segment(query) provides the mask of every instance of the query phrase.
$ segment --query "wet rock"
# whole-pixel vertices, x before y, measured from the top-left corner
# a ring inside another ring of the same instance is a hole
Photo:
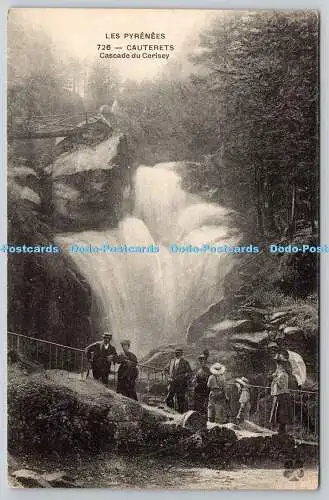
[[[264,345],[268,338],[268,333],[264,331],[262,332],[246,333],[242,333],[231,336],[231,341],[233,347],[235,343],[240,344],[245,344],[246,346],[255,347],[257,348]]]
[[[115,226],[122,215],[122,206],[125,189],[131,184],[128,160],[128,149],[125,135],[116,134],[94,146],[81,145],[74,150],[61,154],[53,164],[53,183],[54,223],[57,230],[75,230],[92,229]]]
[[[233,320],[227,319],[223,321],[212,326],[211,329],[212,332],[216,333],[217,336],[243,332],[257,332],[263,325],[261,321],[255,320],[244,319],[238,320]]]
[[[303,335],[303,332],[301,328],[297,327],[288,326],[290,327],[284,327],[283,333],[286,335],[292,336],[299,335]]]
[[[294,313],[290,310],[286,310],[288,311],[278,311],[270,315],[269,320],[271,324],[275,325],[279,325],[279,324],[284,322],[289,319],[292,315]]]
[[[263,323],[257,320],[241,319],[243,320],[225,320],[219,323],[212,325],[208,329],[202,337],[198,340],[197,344],[201,346],[206,347],[219,348],[221,344],[225,343],[225,341],[230,340],[232,334],[254,332],[256,332],[263,329]]]
[[[12,473],[12,475],[23,487],[30,488],[52,488],[51,484],[41,475],[31,470],[27,469],[22,469]]]
[[[199,413],[191,410],[183,414],[179,417],[177,419],[177,424],[180,425],[185,428],[191,430],[195,432],[201,430],[206,429],[207,425],[207,420],[206,416]]]
[[[244,317],[251,320],[256,321],[266,321],[266,320],[268,316],[268,311],[265,309],[246,306],[248,307],[243,307],[239,309],[239,313],[240,317]]]
[[[43,479],[50,483],[51,487],[60,488],[73,488],[77,487],[77,486],[76,482],[75,484],[72,478],[64,472],[54,472],[50,473],[46,473],[42,475]]]

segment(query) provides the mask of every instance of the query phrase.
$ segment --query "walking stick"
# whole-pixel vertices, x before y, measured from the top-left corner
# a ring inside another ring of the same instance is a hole
[[[274,396],[272,404],[270,416],[269,423],[273,423],[271,424],[275,423],[272,421],[274,416],[276,412],[277,402],[277,396]]]

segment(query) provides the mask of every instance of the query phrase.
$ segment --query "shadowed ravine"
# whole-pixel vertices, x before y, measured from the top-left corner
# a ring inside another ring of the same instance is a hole
[[[101,305],[104,316],[103,324],[113,332],[115,342],[124,337],[131,338],[136,352],[141,355],[158,345],[171,341],[183,341],[189,324],[211,305],[222,298],[223,280],[234,264],[233,256],[226,254],[196,254],[190,253],[174,254],[169,251],[168,244],[201,245],[205,243],[220,245],[234,245],[240,240],[230,221],[230,212],[221,206],[203,202],[199,197],[184,192],[180,186],[181,179],[175,171],[176,163],[164,163],[151,167],[139,166],[135,178],[135,208],[133,214],[125,217],[114,230],[102,231],[88,231],[57,236],[58,243],[66,245],[75,244],[82,246],[101,246],[105,243],[111,246],[130,245],[159,245],[159,252],[134,254],[120,253],[70,253],[81,274],[85,276]]]

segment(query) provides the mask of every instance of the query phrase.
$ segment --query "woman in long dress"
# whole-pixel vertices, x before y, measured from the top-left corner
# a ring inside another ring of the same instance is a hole
[[[200,366],[194,378],[194,410],[199,412],[203,414],[207,414],[207,408],[209,395],[208,380],[210,375],[211,375],[209,367],[207,365],[207,359],[205,355],[201,354],[198,358]]]
[[[278,434],[285,434],[287,431],[287,425],[291,423],[291,404],[288,386],[289,384],[289,357],[283,353],[280,353],[275,355],[274,359],[276,360],[277,366],[275,371],[272,376],[273,377],[271,385],[271,395],[273,398],[270,421],[274,427],[278,427]]]

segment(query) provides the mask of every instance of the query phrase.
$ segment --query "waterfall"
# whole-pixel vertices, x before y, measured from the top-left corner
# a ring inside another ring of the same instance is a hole
[[[165,163],[150,167],[141,166],[137,169],[135,180],[135,208],[133,214],[125,217],[115,229],[104,231],[85,231],[80,233],[59,235],[56,241],[61,245],[101,246],[107,244],[112,247],[123,245],[157,245],[160,251],[151,253],[69,253],[81,273],[86,278],[100,303],[104,314],[104,322],[113,333],[114,343],[118,344],[120,339],[131,338],[132,349],[140,355],[161,344],[183,342],[189,325],[195,319],[223,296],[223,280],[234,264],[234,259],[231,254],[223,253],[210,254],[170,253],[169,244],[188,245],[214,244],[219,245],[236,245],[240,237],[231,225],[229,211],[221,206],[204,202],[199,197],[186,193],[181,187],[181,178],[175,170],[176,163]]]

